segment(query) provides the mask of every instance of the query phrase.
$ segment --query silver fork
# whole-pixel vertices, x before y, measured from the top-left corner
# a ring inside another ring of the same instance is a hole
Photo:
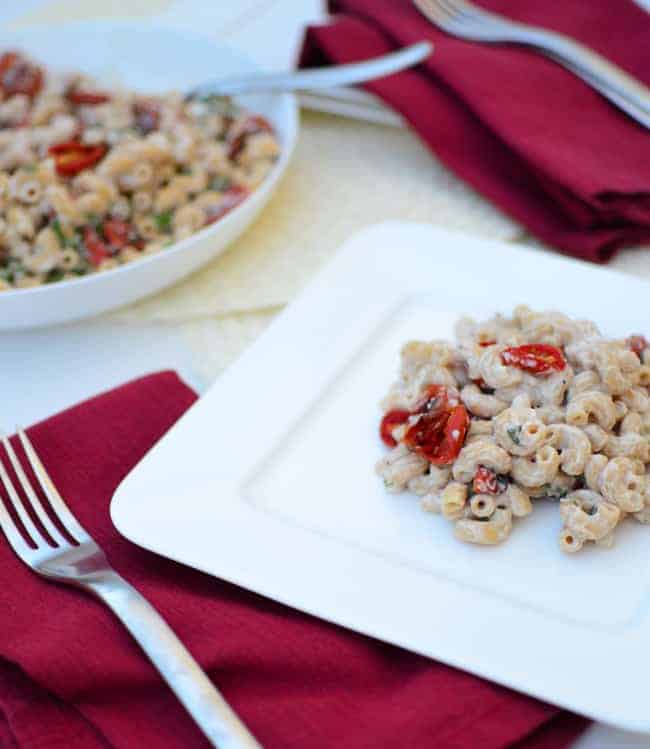
[[[446,32],[464,39],[493,43],[514,43],[530,46],[557,62],[581,78],[635,120],[650,129],[650,89],[602,56],[591,49],[562,34],[513,21],[478,7],[466,0],[412,0],[418,9],[430,20]]]
[[[99,597],[121,621],[141,647],[213,746],[223,749],[262,749],[260,745],[236,715],[168,625],[142,595],[111,568],[102,550],[74,517],[51,480],[26,433],[19,429],[17,433],[30,466],[60,525],[76,543],[71,543],[50,518],[26,474],[10,441],[4,435],[0,438],[18,483],[13,482],[0,456],[0,483],[4,488],[9,501],[33,545],[29,545],[0,497],[0,527],[17,556],[35,572],[49,579],[79,587]],[[26,509],[29,504],[51,541],[46,536],[31,519]],[[22,500],[18,488],[22,489]]]

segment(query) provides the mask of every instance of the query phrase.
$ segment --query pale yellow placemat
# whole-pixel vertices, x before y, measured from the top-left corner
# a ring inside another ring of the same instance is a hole
[[[207,383],[212,381],[254,341],[266,328],[278,313],[279,309],[275,308],[269,310],[229,315],[223,318],[214,318],[206,317],[180,323],[179,327],[192,355],[192,365],[194,373],[199,379]]]
[[[288,302],[352,233],[370,224],[389,219],[428,221],[488,237],[510,239],[519,235],[519,228],[444,169],[410,132],[331,116],[307,113],[302,116],[302,129],[293,162],[275,197],[255,225],[220,258],[185,282],[151,299],[117,314],[123,319],[176,320],[277,306]],[[432,252],[442,252],[445,248],[432,248]]]

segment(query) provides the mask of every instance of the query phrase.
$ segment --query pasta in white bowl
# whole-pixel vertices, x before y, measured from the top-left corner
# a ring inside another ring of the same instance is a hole
[[[55,323],[93,314],[137,299],[180,279],[215,255],[244,230],[268,200],[287,165],[295,140],[297,125],[295,101],[288,95],[249,97],[242,103],[215,99],[186,103],[179,92],[219,71],[223,75],[255,69],[237,53],[206,38],[159,27],[104,22],[76,24],[56,29],[0,32],[0,330]]]
[[[509,536],[516,521],[532,513],[535,502],[544,499],[558,502],[563,525],[559,540],[562,549],[572,554],[588,543],[611,546],[616,526],[628,516],[642,523],[650,523],[650,344],[641,334],[618,340],[604,339],[593,322],[572,319],[559,312],[535,312],[522,304],[509,318],[498,315],[482,324],[466,317],[456,323],[456,343],[411,341],[402,348],[400,375],[381,404],[384,411],[379,433],[390,451],[376,466],[389,491],[420,494],[423,510],[440,513],[454,524],[456,537],[466,542],[489,545],[501,543]]]

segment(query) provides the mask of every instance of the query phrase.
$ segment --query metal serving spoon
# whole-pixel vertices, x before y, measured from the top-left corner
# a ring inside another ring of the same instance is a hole
[[[398,51],[363,62],[283,73],[253,73],[235,77],[231,76],[202,84],[193,89],[186,95],[186,99],[191,99],[216,96],[233,96],[251,93],[301,91],[329,88],[356,84],[390,75],[420,63],[429,57],[433,50],[433,46],[430,42],[422,41]]]

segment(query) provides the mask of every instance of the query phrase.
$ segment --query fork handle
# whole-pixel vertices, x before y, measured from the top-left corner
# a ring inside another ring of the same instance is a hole
[[[650,127],[650,89],[616,65],[611,63],[601,55],[576,41],[559,33],[512,24],[513,29],[499,29],[499,36],[505,40],[530,46],[545,54],[577,75],[645,127]]]
[[[621,110],[626,113],[633,119],[647,129],[650,129],[650,97],[646,103],[641,100],[632,100],[628,95],[607,85],[602,78],[592,74],[587,68],[581,68],[557,57],[554,57],[549,51],[548,56],[554,59],[594,88],[598,92]]]
[[[223,749],[263,749],[237,716],[201,668],[161,616],[138,591],[114,571],[103,573],[100,581],[86,581],[85,586],[105,603],[121,621],[146,654],[213,746]]]

